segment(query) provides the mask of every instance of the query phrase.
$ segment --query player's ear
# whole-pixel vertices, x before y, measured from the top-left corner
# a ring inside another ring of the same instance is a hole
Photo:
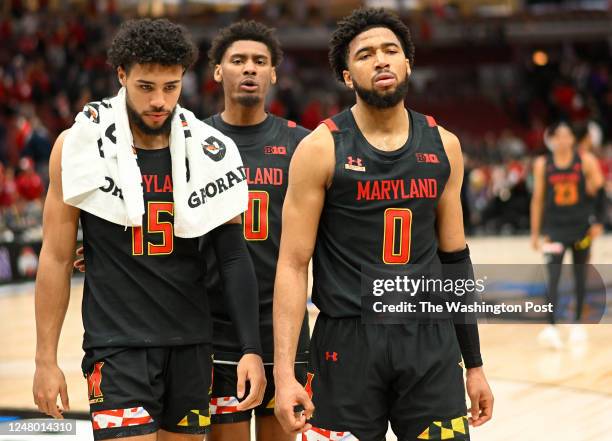
[[[353,89],[353,83],[352,78],[349,71],[348,70],[344,70],[343,73],[343,77],[345,85],[351,89]]]
[[[217,83],[221,83],[222,81],[222,77],[221,66],[220,64],[216,64],[214,68],[213,78]]]
[[[117,73],[118,79],[122,87],[126,87],[127,83],[127,73],[125,69],[121,66],[117,67]]]
[[[410,59],[406,59],[407,69],[407,78],[410,77],[411,73]]]
[[[271,84],[276,84],[277,80],[276,70],[274,66],[271,71]]]

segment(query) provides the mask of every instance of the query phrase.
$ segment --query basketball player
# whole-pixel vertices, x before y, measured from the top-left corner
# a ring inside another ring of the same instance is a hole
[[[604,180],[597,160],[591,153],[585,152],[579,155],[576,151],[576,139],[571,126],[565,122],[557,122],[549,127],[545,134],[546,140],[552,151],[550,155],[538,157],[534,164],[534,191],[531,203],[531,237],[533,249],[544,251],[548,275],[548,301],[554,305],[554,309],[549,315],[549,325],[540,334],[538,339],[542,345],[556,349],[562,348],[563,344],[558,329],[554,326],[556,322],[555,311],[558,305],[558,288],[564,255],[567,249],[572,251],[576,299],[574,319],[577,324],[581,321],[586,287],[586,264],[589,259],[592,240],[603,231],[601,223],[595,219],[595,197],[603,186]],[[584,328],[574,325],[569,339],[573,342],[584,341],[587,337]],[[540,233],[544,233],[544,244],[540,246]]]
[[[442,261],[461,267],[461,277],[468,277],[472,269],[463,229],[460,196],[463,166],[459,140],[428,117],[403,107],[415,52],[408,29],[396,16],[381,9],[361,8],[340,22],[331,39],[330,62],[337,78],[356,92],[356,105],[327,120],[301,142],[292,160],[289,185],[283,211],[283,227],[274,298],[276,413],[286,431],[302,434],[304,440],[341,440],[382,441],[390,423],[399,440],[432,439],[469,440],[461,356],[467,368],[467,391],[471,400],[471,423],[476,427],[491,419],[493,398],[483,372],[477,325],[454,325],[452,320],[413,321],[402,325],[363,325],[361,319],[361,271],[379,264],[428,264]],[[320,310],[311,340],[309,369],[306,390],[294,379],[293,364],[306,296],[308,262],[313,254],[313,300]],[[294,412],[296,406],[305,408],[303,413]]]
[[[127,90],[126,109],[143,184],[146,219],[141,229],[118,225],[64,203],[62,188],[62,150],[68,130],[55,143],[50,162],[50,185],[44,211],[44,237],[36,288],[37,352],[33,391],[35,402],[41,411],[56,418],[69,408],[65,378],[57,363],[57,345],[69,298],[73,252],[79,219],[82,224],[87,271],[83,295],[84,351],[83,369],[88,378],[90,406],[95,439],[182,440],[201,440],[209,429],[209,402],[212,370],[211,319],[204,287],[204,265],[198,238],[187,239],[174,236],[173,217],[172,166],[169,147],[170,124],[181,90],[183,74],[197,58],[197,49],[182,28],[167,21],[143,19],[123,23],[108,52],[110,64],[117,70],[119,82]],[[259,337],[255,274],[242,235],[239,216],[209,233],[219,258],[219,265],[240,337],[242,355],[239,366],[239,378],[250,381],[250,394],[238,406],[243,409],[261,404],[265,385]],[[59,394],[61,398],[62,410],[55,404]]]
[[[276,81],[276,68],[281,61],[282,53],[279,42],[271,29],[256,21],[241,21],[221,30],[213,42],[209,54],[209,60],[214,69],[214,79],[223,85],[225,108],[205,121],[236,142],[247,170],[250,198],[248,210],[243,220],[244,234],[257,276],[259,289],[260,331],[267,382],[263,403],[255,409],[258,441],[290,441],[296,438],[285,433],[274,415],[274,383],[272,375],[273,350],[272,305],[273,290],[280,239],[282,205],[287,187],[287,174],[290,160],[298,143],[308,134],[307,130],[290,121],[265,113],[265,99],[270,88]],[[251,411],[236,409],[236,364],[240,356],[240,345],[232,322],[228,316],[221,287],[218,280],[214,255],[206,261],[213,264],[208,273],[210,284],[208,288],[213,316],[213,341],[215,373],[211,408],[212,424],[210,440],[250,440]],[[302,384],[305,380],[309,337],[308,323],[306,315],[300,331],[294,374]]]

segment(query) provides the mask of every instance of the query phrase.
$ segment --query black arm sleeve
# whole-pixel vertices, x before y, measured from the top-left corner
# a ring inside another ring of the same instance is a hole
[[[455,330],[462,355],[466,368],[478,367],[484,365],[481,356],[478,326],[475,322],[475,316],[472,321],[463,316],[465,320],[455,321]],[[449,253],[438,250],[438,255],[443,265],[443,274],[445,279],[452,280],[464,279],[462,280],[474,279],[474,274],[469,249],[467,246],[464,250]],[[469,322],[474,321],[474,323]]]
[[[229,314],[235,326],[242,348],[243,354],[253,353],[261,355],[262,351],[259,330],[259,302],[257,281],[252,261],[243,236],[241,224],[225,224],[218,227],[211,232],[211,241],[218,260],[219,270]]]
[[[595,223],[606,224],[607,200],[607,196],[604,188],[600,188],[598,192],[595,196],[595,202],[594,200],[595,208]]]

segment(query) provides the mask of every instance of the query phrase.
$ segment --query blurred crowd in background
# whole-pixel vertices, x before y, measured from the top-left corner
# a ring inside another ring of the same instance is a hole
[[[470,234],[510,234],[526,232],[529,226],[529,202],[532,185],[530,167],[535,156],[547,152],[542,139],[547,123],[562,117],[582,126],[581,149],[594,152],[600,160],[606,179],[608,197],[612,196],[612,139],[611,38],[577,42],[567,41],[515,45],[494,31],[486,43],[457,44],[442,48],[429,42],[432,31],[440,22],[458,20],[459,8],[448,6],[423,9],[417,16],[403,11],[415,37],[416,58],[407,105],[420,112],[433,115],[438,123],[459,135],[465,155],[464,205],[466,228]],[[50,13],[47,2],[12,1],[5,2],[0,21],[0,242],[12,241],[17,236],[34,240],[40,237],[43,198],[48,181],[48,161],[53,141],[62,130],[68,128],[85,103],[115,94],[119,85],[106,61],[106,49],[119,24],[126,18],[114,2],[77,2],[81,5]],[[317,2],[253,2],[241,8],[189,17],[176,16],[175,21],[184,22],[198,41],[201,52],[196,66],[185,74],[181,103],[203,118],[223,109],[222,89],[213,79],[206,55],[212,31],[239,18],[256,18],[283,30],[283,26],[301,27],[311,32],[329,32],[335,22]],[[269,100],[268,110],[312,129],[323,119],[352,104],[354,95],[334,79],[327,62],[325,44],[313,47],[294,45],[285,46],[285,57],[277,72],[279,80]]]

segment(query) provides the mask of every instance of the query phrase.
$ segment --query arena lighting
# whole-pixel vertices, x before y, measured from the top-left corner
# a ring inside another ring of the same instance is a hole
[[[548,56],[546,52],[537,50],[533,53],[532,58],[533,63],[538,66],[544,66],[548,64]]]

